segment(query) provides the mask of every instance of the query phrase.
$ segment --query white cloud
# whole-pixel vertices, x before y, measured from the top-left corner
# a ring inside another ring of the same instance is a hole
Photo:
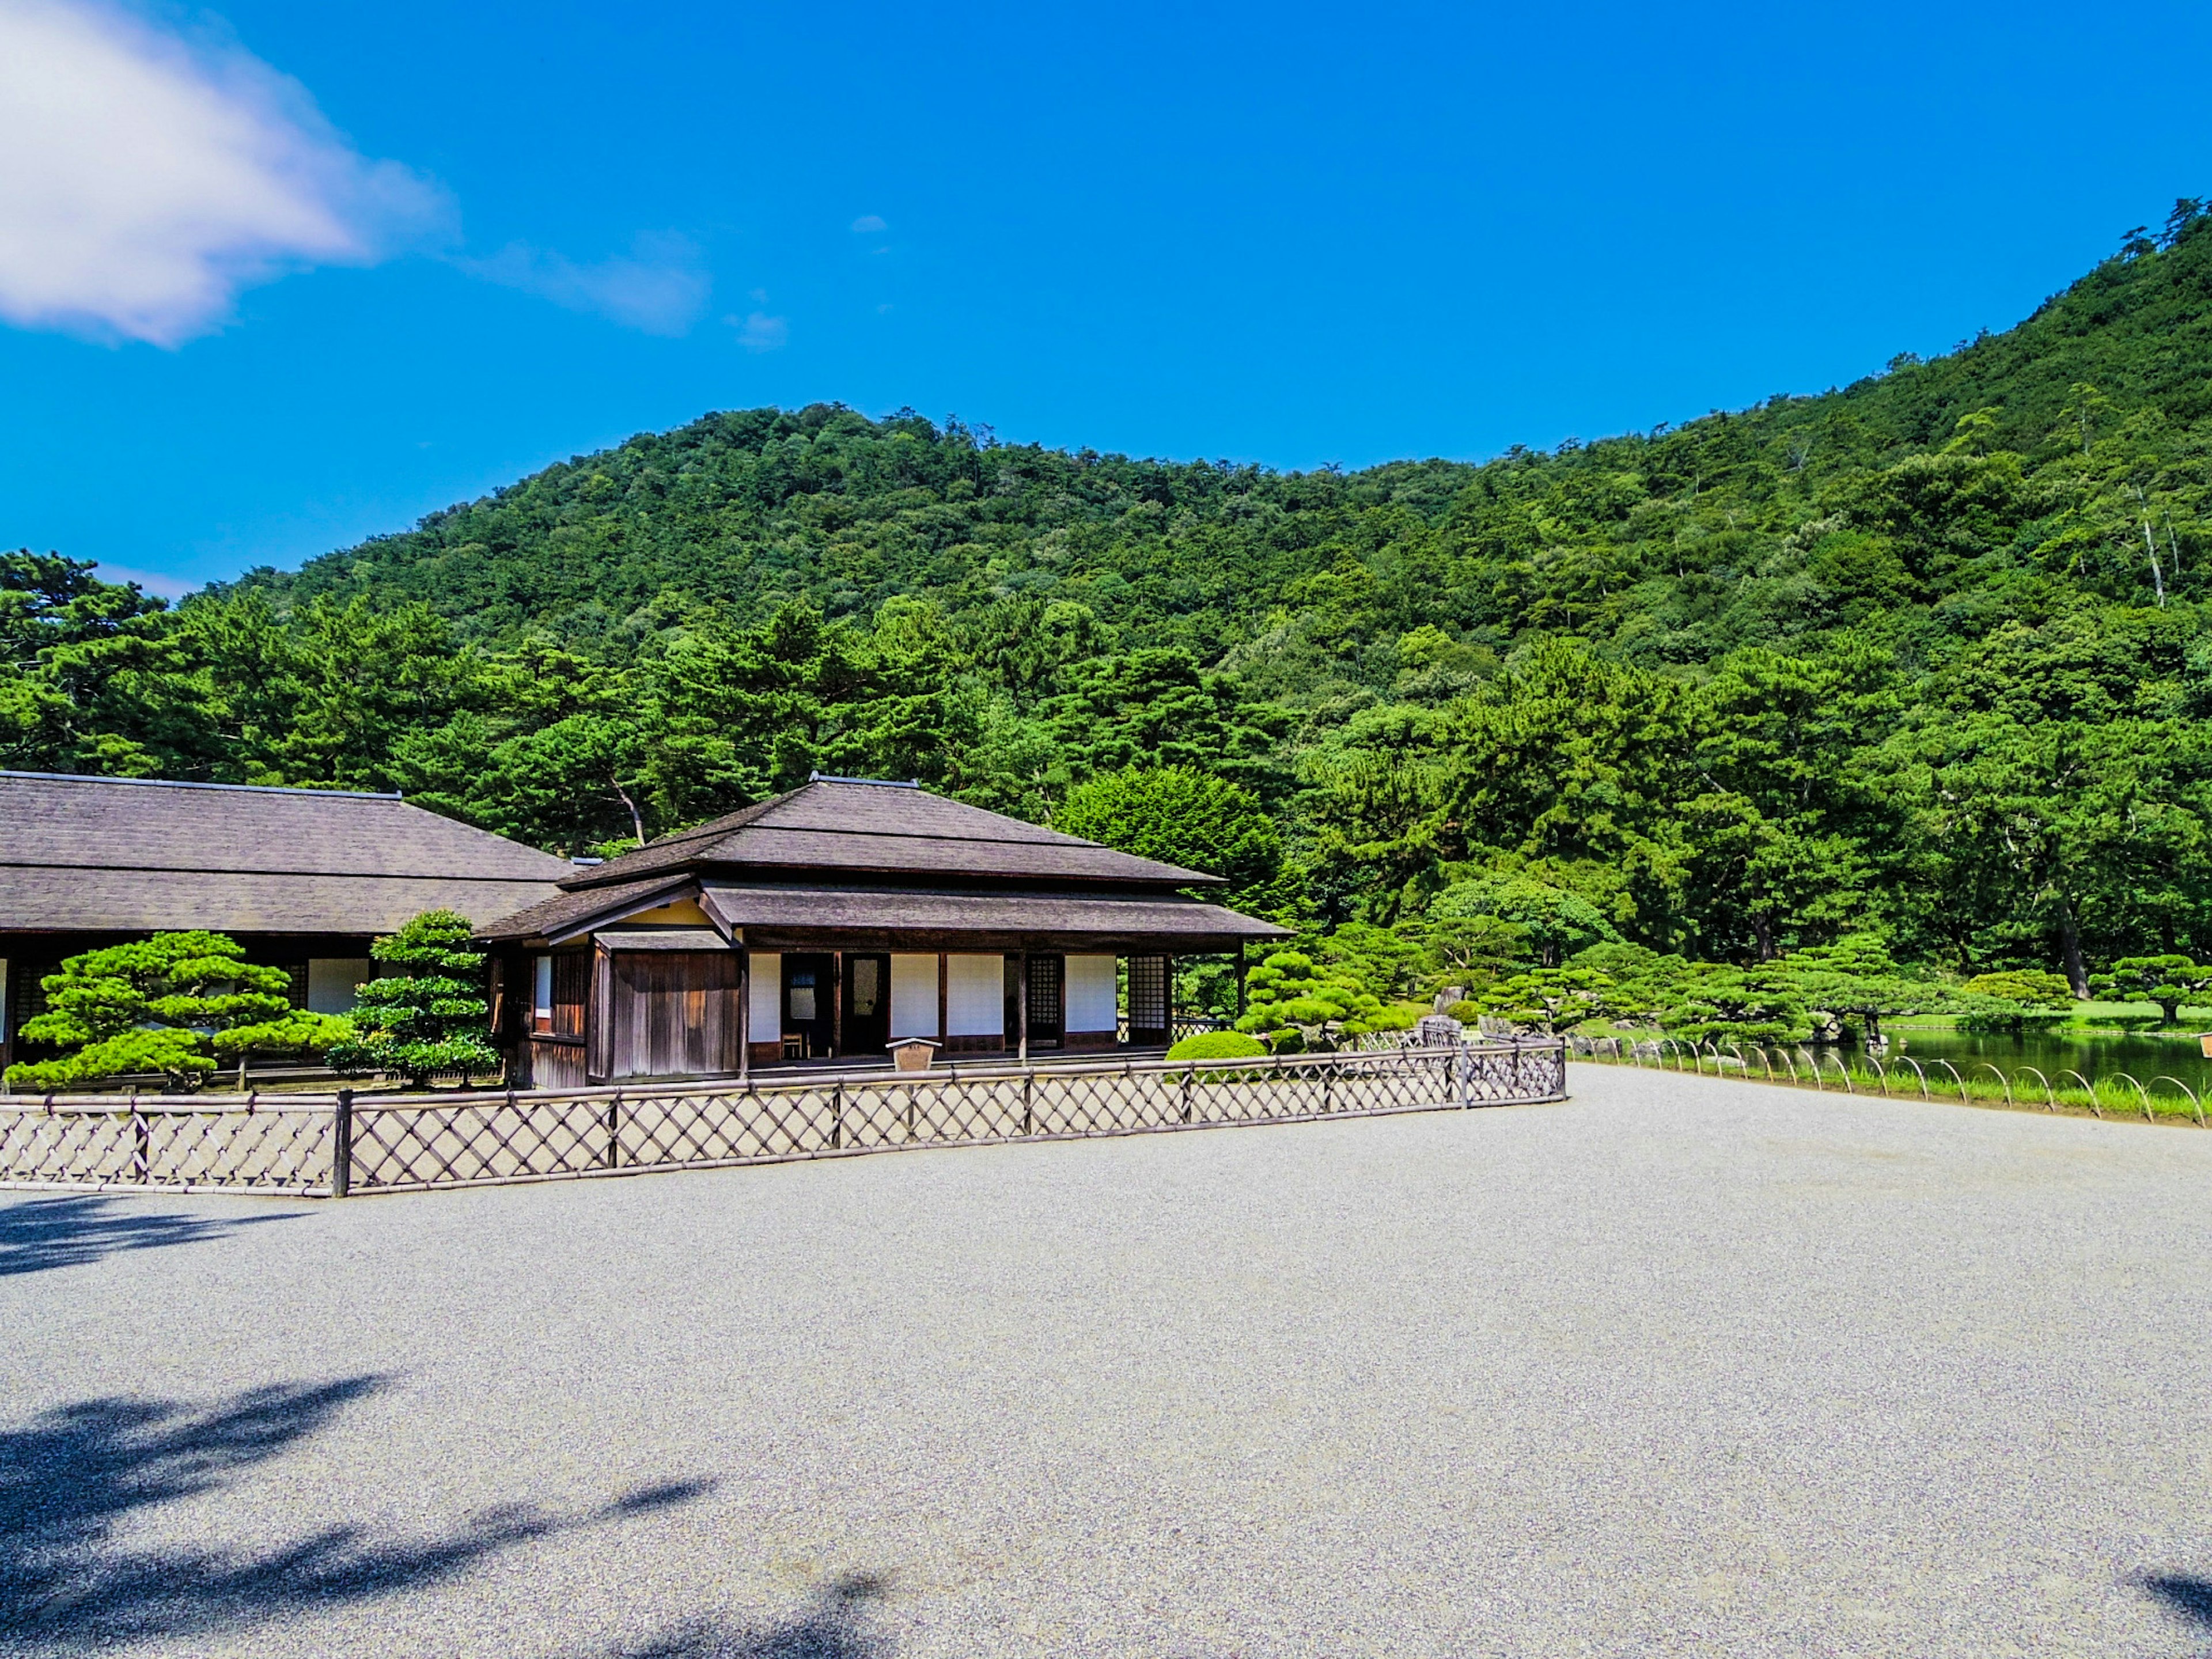
[[[744,349],[757,354],[781,349],[788,341],[787,319],[756,311],[741,319],[732,315],[724,321],[737,330],[738,342]]]
[[[860,217],[853,222],[850,229],[854,234],[866,234],[880,233],[888,229],[887,222],[880,216],[871,214]]]
[[[135,582],[146,592],[174,601],[197,591],[201,584],[176,575],[100,561],[96,565],[94,574],[102,580],[116,583]]]
[[[630,255],[580,265],[558,254],[514,243],[489,259],[458,261],[463,270],[484,279],[533,293],[571,310],[595,313],[653,335],[678,336],[686,333],[705,311],[713,287],[699,249],[688,239],[674,233],[643,234],[635,239]]]
[[[0,317],[19,325],[172,346],[222,324],[240,289],[310,264],[368,264],[444,224],[451,210],[438,188],[398,163],[365,159],[325,120],[303,88],[234,46],[189,40],[94,0],[0,0]]]

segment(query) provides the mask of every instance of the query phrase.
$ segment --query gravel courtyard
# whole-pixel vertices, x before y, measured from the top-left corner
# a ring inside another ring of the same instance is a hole
[[[2204,1654],[2212,1641],[2212,1133],[1831,1096],[1576,1066],[1569,1103],[350,1201],[0,1197],[0,1650],[47,1653],[944,1659],[1025,1655]]]

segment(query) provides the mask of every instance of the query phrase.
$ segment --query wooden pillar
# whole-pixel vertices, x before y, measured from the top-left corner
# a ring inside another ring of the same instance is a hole
[[[842,1016],[843,952],[832,952],[833,969],[833,982],[831,989],[832,1018],[830,1045],[831,1057],[842,1056],[845,1050]]]
[[[948,1011],[949,992],[949,968],[947,954],[940,952],[939,956],[938,998],[939,1054],[949,1053]]]
[[[1029,1059],[1029,954],[1024,949],[1017,958],[1018,1060],[1025,1065]]]
[[[1236,957],[1236,984],[1237,988],[1236,1016],[1240,1022],[1248,1011],[1248,956],[1245,948],[1240,945]]]
[[[1166,1023],[1166,1040],[1171,1048],[1176,1041],[1176,958],[1170,955],[1164,958],[1165,979],[1164,994]]]
[[[594,943],[586,1011],[586,1084],[604,1084],[611,1075],[614,1060],[616,997],[611,953],[604,945]]]
[[[742,1082],[749,1081],[750,1067],[750,1020],[751,973],[750,955],[750,951],[739,951],[738,957],[738,1028],[739,1054],[738,1079]]]

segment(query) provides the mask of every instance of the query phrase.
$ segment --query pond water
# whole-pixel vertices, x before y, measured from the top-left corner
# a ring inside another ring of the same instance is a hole
[[[1886,1058],[1909,1056],[1926,1067],[1940,1058],[1966,1074],[1986,1062],[2010,1074],[2027,1066],[2040,1069],[2055,1085],[2062,1083],[2061,1072],[2074,1071],[2093,1079],[2126,1073],[2147,1085],[2159,1074],[2176,1078],[2201,1094],[2212,1088],[2212,1062],[2204,1059],[2193,1033],[2179,1037],[2116,1034],[2063,1036],[2046,1033],[2017,1036],[1964,1033],[1948,1030],[1893,1031]]]

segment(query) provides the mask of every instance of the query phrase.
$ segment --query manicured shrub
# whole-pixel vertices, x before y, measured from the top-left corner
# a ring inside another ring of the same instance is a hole
[[[1168,1060],[1205,1060],[1243,1058],[1262,1056],[1269,1052],[1266,1044],[1255,1037],[1233,1030],[1197,1033],[1179,1041],[1168,1051]]]
[[[1394,1019],[1381,1002],[1342,970],[1319,966],[1308,955],[1289,951],[1274,952],[1248,975],[1249,1012],[1237,1023],[1237,1030],[1264,1035],[1274,1053],[1334,1048],[1338,1038],[1391,1027]]]
[[[231,1060],[252,1052],[319,1050],[349,1032],[345,1021],[291,1008],[286,994],[290,977],[280,969],[246,962],[243,947],[225,934],[204,931],[159,933],[144,940],[99,949],[69,959],[40,982],[48,997],[47,1011],[22,1024],[21,1037],[72,1049],[53,1060],[18,1062],[5,1073],[9,1089],[49,1091],[143,1072],[160,1074],[168,1092],[198,1090],[217,1067],[217,1055]]]
[[[410,920],[397,934],[378,939],[371,950],[375,959],[400,971],[362,986],[354,1019],[360,1036],[332,1047],[329,1061],[337,1070],[355,1074],[379,1073],[401,1074],[419,1087],[438,1073],[485,1073],[498,1069],[501,1056],[489,1044],[483,983],[484,955],[470,948],[473,924],[453,911],[434,909]]]

